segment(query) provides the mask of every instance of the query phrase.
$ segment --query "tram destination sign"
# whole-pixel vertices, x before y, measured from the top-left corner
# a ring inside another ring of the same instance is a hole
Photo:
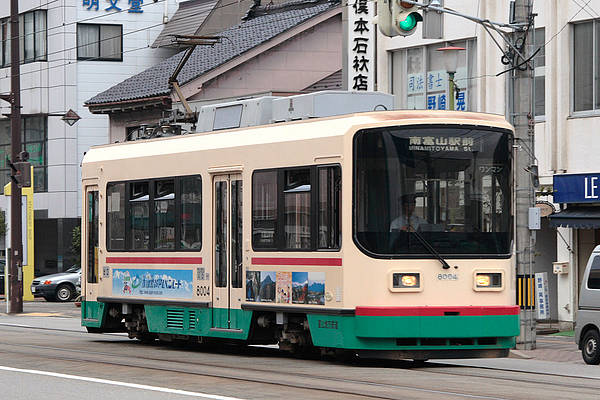
[[[476,138],[464,136],[449,137],[447,136],[409,136],[409,150],[414,151],[434,151],[467,152],[480,151],[478,146],[479,142]]]
[[[591,203],[600,202],[600,173],[590,173],[586,174],[562,174],[553,176],[554,201],[557,203]]]

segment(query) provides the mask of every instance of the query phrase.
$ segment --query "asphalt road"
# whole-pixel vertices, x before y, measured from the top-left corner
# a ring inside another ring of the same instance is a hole
[[[0,316],[0,398],[19,400],[38,398],[53,400],[72,397],[90,399],[178,399],[201,398],[278,399],[282,398],[333,399],[381,398],[390,399],[528,399],[535,398],[558,399],[578,399],[597,398],[600,388],[600,367],[587,366],[577,361],[558,362],[535,359],[456,360],[426,363],[424,367],[418,367],[410,362],[361,361],[348,363],[325,359],[296,359],[269,347],[189,347],[173,344],[144,345],[121,334],[100,335],[87,333],[79,326],[78,311],[72,303],[64,304],[36,302],[25,306],[25,314]],[[569,346],[565,340],[560,346]]]

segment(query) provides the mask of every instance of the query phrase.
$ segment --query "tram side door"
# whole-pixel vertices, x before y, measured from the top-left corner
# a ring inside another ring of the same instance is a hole
[[[98,295],[99,271],[99,192],[97,186],[86,186],[85,189],[84,219],[83,223],[84,231],[84,239],[81,244],[84,246],[83,253],[84,258],[83,264],[81,280],[81,291],[86,301],[95,301]],[[95,319],[94,310],[87,311],[85,301],[81,305],[84,307],[83,314],[84,318],[89,319]]]
[[[241,303],[244,295],[242,273],[242,208],[242,197],[243,189],[241,174],[215,175],[213,186],[213,286],[213,328],[236,330],[240,328]]]

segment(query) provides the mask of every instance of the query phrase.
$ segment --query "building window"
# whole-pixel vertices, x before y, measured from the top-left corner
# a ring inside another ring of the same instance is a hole
[[[448,74],[444,67],[443,54],[436,49],[450,45],[466,48],[460,56],[456,72],[454,77],[455,87],[458,91],[454,95],[454,109],[462,111],[475,111],[476,105],[476,91],[477,79],[471,79],[475,74],[476,68],[476,39],[470,39],[449,43],[440,43],[424,46],[398,50],[392,53],[392,84],[391,91],[399,100],[401,108],[410,109],[450,109]]]
[[[77,56],[79,60],[122,61],[122,25],[81,24],[77,24]]]
[[[29,152],[29,161],[34,168],[33,183],[35,192],[47,192],[47,118],[43,116],[24,116],[21,122],[22,131],[21,136],[23,150]],[[10,168],[8,162],[11,156],[11,124],[10,120],[6,119],[0,121],[0,184],[3,188],[6,183],[10,182]]]
[[[573,111],[583,111],[596,110],[600,108],[600,66],[598,65],[600,62],[600,20],[581,23],[573,24]]]
[[[20,59],[22,63],[26,63],[38,61],[46,61],[47,53],[47,10],[34,10],[19,15]],[[1,48],[0,55],[2,67],[9,66],[11,61],[10,40],[11,36],[10,19],[6,18],[0,20],[0,34]]]

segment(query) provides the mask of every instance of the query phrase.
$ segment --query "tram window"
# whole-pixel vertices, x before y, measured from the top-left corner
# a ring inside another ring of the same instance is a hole
[[[218,287],[227,287],[227,252],[228,248],[227,244],[228,232],[228,217],[227,213],[228,207],[227,181],[220,181],[215,183],[215,196],[216,200],[215,207],[215,223],[216,227],[215,238],[215,285]]]
[[[149,215],[149,186],[148,182],[132,182],[130,186],[129,213],[130,217],[130,230],[131,248],[135,250],[148,250],[150,242]]]
[[[336,249],[340,248],[341,228],[341,172],[339,167],[335,166],[333,167],[322,167],[318,169],[319,191],[318,208],[319,206],[318,243],[318,249]]]
[[[202,224],[202,181],[200,176],[182,177],[180,183],[181,202],[180,227],[180,248],[183,250],[200,250],[202,243],[202,238],[201,234]]]
[[[88,254],[87,265],[87,283],[94,283],[98,282],[98,243],[99,245],[98,234],[99,221],[98,214],[98,191],[91,191],[87,193],[87,208],[88,206],[86,231],[87,233],[87,250]]]
[[[106,192],[107,194],[107,246],[109,250],[125,250],[125,223],[126,219],[125,214],[125,183],[119,183],[117,184],[108,184]]]
[[[242,247],[243,239],[242,235],[243,231],[242,220],[242,208],[242,180],[232,180],[231,185],[231,266],[232,273],[231,280],[231,285],[235,288],[242,288]]]
[[[307,250],[311,248],[311,193],[310,168],[304,169],[285,170],[284,187],[284,217],[285,249],[303,249]]]
[[[154,182],[154,215],[155,217],[154,232],[155,250],[175,249],[175,200],[174,181],[172,180],[159,180]]]
[[[254,173],[253,180],[253,191],[252,220],[253,224],[252,229],[253,245],[255,248],[268,249],[276,248],[277,212],[278,201],[277,198],[277,171],[262,171]]]
[[[252,184],[252,224],[252,245],[257,250],[274,250],[309,251],[333,249],[339,249],[341,241],[341,172],[340,166],[307,166],[254,172]]]

